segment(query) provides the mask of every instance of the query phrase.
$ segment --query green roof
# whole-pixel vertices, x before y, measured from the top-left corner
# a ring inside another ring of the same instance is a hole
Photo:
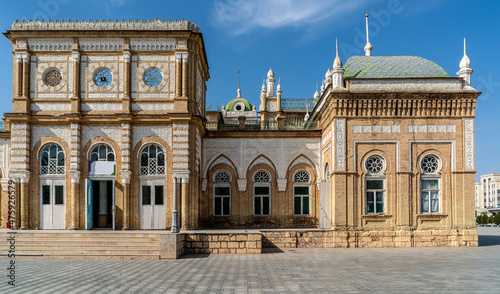
[[[344,77],[353,79],[356,78],[431,78],[450,77],[440,66],[433,62],[424,58],[413,56],[351,56],[345,64],[344,69],[345,70]]]
[[[233,107],[235,103],[240,102],[244,102],[242,103],[246,106],[245,107],[244,111],[252,111],[252,106],[249,101],[243,98],[235,98],[228,103],[226,107],[226,111],[234,111]]]

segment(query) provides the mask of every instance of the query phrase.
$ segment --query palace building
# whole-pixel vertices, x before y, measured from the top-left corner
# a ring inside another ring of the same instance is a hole
[[[177,206],[180,230],[209,229],[255,229],[270,232],[274,229],[313,230],[319,238],[329,239],[332,247],[395,246],[477,246],[474,191],[474,121],[476,100],[480,94],[470,84],[472,70],[465,51],[456,77],[451,77],[437,64],[424,58],[411,56],[371,56],[372,47],[368,40],[364,56],[352,56],[343,65],[337,53],[332,68],[327,71],[321,90],[308,99],[286,99],[272,69],[262,87],[259,106],[253,105],[238,92],[220,111],[206,111],[206,83],[210,76],[202,33],[197,25],[188,21],[36,21],[17,21],[4,34],[13,44],[13,109],[4,116],[5,131],[0,134],[0,162],[2,190],[0,202],[0,221],[4,228],[9,216],[9,180],[14,180],[16,189],[15,228],[48,230],[57,229],[170,230],[173,225],[172,211]]]

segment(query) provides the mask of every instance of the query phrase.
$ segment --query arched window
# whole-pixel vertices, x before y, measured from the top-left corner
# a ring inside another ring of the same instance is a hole
[[[421,189],[421,213],[440,213],[440,177],[439,172],[441,168],[441,162],[439,158],[435,155],[430,154],[423,157],[420,163],[420,167],[422,171],[421,180],[420,185],[421,183],[420,191]]]
[[[40,175],[65,175],[65,155],[62,147],[56,144],[49,144],[43,148],[40,157]]]
[[[259,216],[264,216],[271,215],[271,187],[270,185],[271,177],[270,173],[264,170],[260,170],[255,173],[253,177],[254,187],[253,186],[254,194],[254,215]]]
[[[325,181],[329,182],[330,180],[330,170],[329,165],[330,164],[326,163],[325,170]]]
[[[299,170],[294,174],[293,178],[294,184],[293,188],[294,194],[294,215],[310,215],[310,182],[311,178],[310,173],[304,170]]]
[[[218,170],[214,175],[214,216],[229,216],[231,213],[230,205],[231,201],[231,176],[227,171],[223,170]]]
[[[114,152],[112,148],[105,144],[102,144],[95,146],[92,150],[90,154],[90,161],[115,161],[115,156]]]
[[[365,168],[367,172],[366,181],[365,193],[366,197],[366,213],[385,213],[385,177],[384,173],[386,168],[386,164],[384,159],[378,155],[372,155],[366,159],[365,164]]]
[[[165,153],[162,147],[153,144],[147,146],[142,149],[140,156],[140,176],[153,175],[165,175]]]

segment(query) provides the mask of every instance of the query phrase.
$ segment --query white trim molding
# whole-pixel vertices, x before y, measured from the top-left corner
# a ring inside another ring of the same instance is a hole
[[[396,144],[396,171],[399,172],[400,170],[400,141],[398,140],[354,140],[354,146],[353,151],[354,149],[353,160],[353,169],[355,173],[357,170],[357,166],[356,162],[357,158],[356,154],[357,148],[356,150],[357,144],[372,144],[376,143],[387,144]]]
[[[451,143],[452,147],[452,171],[456,171],[456,161],[455,140],[409,140],[409,171],[412,171],[412,144],[415,143],[433,143],[431,144],[438,143]]]

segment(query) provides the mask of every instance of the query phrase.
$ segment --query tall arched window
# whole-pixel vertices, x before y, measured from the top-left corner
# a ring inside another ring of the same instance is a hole
[[[56,144],[50,144],[45,146],[42,151],[40,157],[40,175],[65,175],[65,155],[62,147]]]
[[[214,175],[214,216],[229,216],[231,213],[230,205],[231,201],[231,176],[227,171],[223,170],[218,170]]]
[[[254,185],[253,190],[254,188],[254,215],[261,216],[271,215],[271,187],[270,185],[271,177],[270,173],[264,170],[259,170],[254,174],[253,179]]]
[[[421,194],[421,213],[440,213],[440,176],[439,172],[441,168],[441,161],[436,155],[428,154],[423,157],[420,163],[420,167],[422,171],[421,180],[421,188],[420,186]]]
[[[105,144],[102,144],[95,146],[92,150],[90,154],[90,161],[115,161],[115,155],[113,149],[109,146]]]
[[[365,164],[365,168],[367,172],[366,181],[366,213],[385,213],[385,176],[384,174],[386,166],[385,161],[381,156],[377,155],[372,155],[366,159]]]
[[[162,147],[153,144],[147,146],[142,149],[140,156],[140,176],[151,175],[165,175],[165,152]]]
[[[294,184],[293,190],[294,192],[294,215],[310,215],[310,184],[311,178],[310,173],[304,170],[300,170],[295,173],[293,178]]]
[[[329,165],[330,164],[326,163],[325,170],[325,181],[329,182],[330,180],[330,170]]]

